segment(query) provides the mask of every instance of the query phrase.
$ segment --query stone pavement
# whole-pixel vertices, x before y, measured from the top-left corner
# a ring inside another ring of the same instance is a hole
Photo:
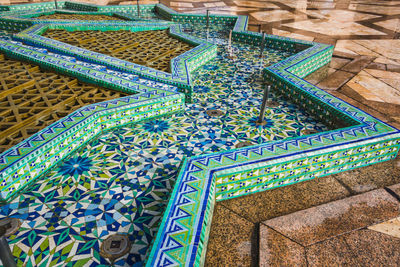
[[[394,160],[355,170],[325,177],[217,203],[214,213],[207,253],[206,266],[300,266],[304,265],[319,266],[344,266],[352,264],[359,266],[397,266],[400,261],[400,156]]]
[[[311,265],[320,266],[343,265],[370,266],[397,266],[400,259],[399,203],[400,189],[400,157],[395,160],[268,191],[218,203],[215,207],[207,254],[206,266],[283,266]],[[338,97],[399,128],[400,120],[400,1],[346,0],[327,1],[293,0],[254,1],[231,0],[191,0],[177,1],[163,0],[161,2],[180,12],[205,13],[206,9],[216,13],[250,15],[250,30],[257,31],[261,28],[266,33],[319,42],[335,45],[335,52],[331,63],[305,78],[310,82]],[[88,2],[99,4],[136,4],[136,1],[93,0]],[[33,0],[0,0],[0,4],[41,2]],[[139,1],[143,3],[155,3],[159,1]]]

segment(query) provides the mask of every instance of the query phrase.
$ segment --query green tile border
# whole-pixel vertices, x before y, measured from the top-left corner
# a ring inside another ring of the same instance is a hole
[[[267,35],[266,44],[276,49],[298,52],[296,54],[264,70],[264,76],[272,81],[275,89],[330,126],[342,123],[342,128],[321,133],[276,141],[254,146],[184,159],[180,171],[157,234],[147,258],[146,266],[182,265],[197,266],[204,264],[208,235],[210,228],[214,202],[223,200],[290,184],[392,159],[397,155],[400,147],[400,131],[375,118],[353,106],[323,91],[301,78],[330,61],[333,50],[332,46],[280,37]],[[57,124],[64,132],[50,131],[46,129],[40,133],[41,139],[36,135],[0,156],[2,173],[1,193],[7,195],[5,188],[9,182],[18,189],[25,184],[17,185],[19,175],[29,175],[31,168],[44,172],[64,157],[106,128],[118,127],[126,122],[127,118],[135,118],[131,122],[179,110],[183,107],[184,95],[173,90],[165,91],[156,87],[152,89],[136,86],[136,92],[142,92],[132,97],[147,97],[147,106],[135,106],[121,112],[119,100],[115,100],[109,105],[89,106],[84,108],[98,109],[102,117],[88,116],[84,123],[78,119],[86,116],[68,116],[62,125],[55,123],[52,129],[56,129]],[[10,56],[31,61],[73,76],[83,72],[84,65],[78,67],[61,56],[56,58],[46,53],[47,49],[24,47],[15,42],[0,41],[0,50]],[[233,26],[233,38],[238,41],[258,44],[262,38],[260,34],[247,31],[247,16],[222,16],[214,15],[210,18],[213,23]],[[157,5],[153,8],[160,16],[175,22],[205,23],[205,16],[194,14],[180,14],[162,5]],[[106,86],[121,77],[110,75],[105,75],[99,70],[88,68],[84,73],[88,82],[96,77],[96,82]],[[92,5],[76,4],[66,4],[64,6],[83,11],[114,12],[118,7],[101,8]],[[31,150],[47,140],[55,153],[49,150]],[[172,25],[172,34],[176,33],[178,37],[190,39],[181,32],[179,25]],[[47,156],[53,160],[36,167],[36,159]],[[121,79],[119,89],[130,90],[128,82]],[[28,38],[30,33],[28,29],[15,38]],[[68,145],[73,135],[74,140],[83,140],[72,146]],[[83,131],[89,128],[92,124],[94,130],[87,134]],[[93,61],[98,64],[112,66],[99,61]],[[38,26],[33,26],[30,30],[39,30]],[[31,45],[39,46],[31,39]],[[9,24],[10,29],[18,26]],[[35,179],[27,179],[26,184]],[[14,168],[12,173],[9,161]],[[125,112],[131,111],[128,117]]]

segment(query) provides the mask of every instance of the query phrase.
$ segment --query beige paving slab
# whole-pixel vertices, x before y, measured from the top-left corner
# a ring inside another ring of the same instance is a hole
[[[352,252],[347,245],[344,238],[339,236],[335,238],[329,239],[319,243],[314,244],[306,248],[307,260],[309,266],[358,266],[358,263]]]
[[[368,226],[379,222],[400,216],[400,209],[398,201],[383,189],[378,189],[366,193],[314,207],[287,215],[265,221],[264,224],[302,245],[307,246],[353,230]]]
[[[396,18],[395,19],[391,19],[383,21],[375,22],[374,24],[381,26],[389,30],[395,31],[400,29],[400,19]]]
[[[400,1],[395,1],[392,0],[388,1],[379,1],[379,5],[388,6],[396,5],[400,5]],[[356,4],[376,4],[376,1],[370,0],[352,0],[351,3]]]
[[[249,8],[233,6],[226,6],[228,7],[223,7],[218,9],[218,12],[222,11],[226,11],[243,12],[249,12],[254,11],[257,9],[255,8]]]
[[[223,2],[213,2],[211,3],[204,3],[204,6],[207,7],[224,7],[227,5]]]
[[[157,4],[158,2],[158,0],[144,0],[139,2],[141,3],[139,4]],[[137,3],[137,1],[122,1],[124,2],[120,2],[117,4],[122,5],[136,5]],[[113,4],[112,2],[111,4]]]
[[[399,238],[384,234],[374,231],[366,229],[363,229],[358,231],[354,231],[344,235],[346,242],[356,258],[358,262],[357,266],[385,266],[392,267],[399,266],[400,258],[400,240]]]
[[[379,80],[381,80],[385,83],[389,85],[395,89],[399,91],[400,91],[400,80],[398,79],[386,79],[382,78]]]
[[[371,14],[367,14],[353,11],[345,10],[317,10],[315,11],[307,11],[307,14],[310,15],[320,18],[326,19],[332,22],[332,23],[341,22],[352,22],[381,17],[376,15]]]
[[[193,6],[193,4],[192,3],[178,2],[170,2],[170,6],[173,7],[179,7],[192,8]]]
[[[354,22],[331,21],[327,21],[323,19],[312,19],[308,20],[298,21],[291,23],[287,23],[283,25],[297,29],[323,34],[335,36],[338,35],[384,35],[386,34],[376,30],[362,25]]]
[[[374,77],[365,71],[361,71],[360,73],[350,80],[348,84],[350,87],[355,85],[353,84],[358,84],[364,88],[369,92],[373,94],[381,99],[385,102],[400,105],[400,92],[382,81]],[[357,90],[355,86],[353,89]],[[364,95],[367,97],[367,94]]]
[[[389,85],[393,87],[394,89],[399,90],[400,90],[400,80],[398,79],[380,79],[380,80]]]
[[[390,6],[380,6],[376,5],[358,4],[350,4],[349,7],[350,10],[355,10],[360,11],[371,12],[386,15],[393,15],[400,14],[400,9],[398,8],[394,8]]]
[[[398,91],[400,91],[400,80],[398,79],[389,79],[381,78],[378,80],[380,80],[390,86],[394,89]]]
[[[352,73],[339,70],[336,70],[336,71],[320,82],[317,86],[320,88],[328,90],[336,90],[338,89],[353,77],[354,77],[354,74]]]
[[[341,70],[354,73],[356,74],[362,70],[366,67],[373,61],[374,57],[366,56],[362,55],[362,56],[357,57],[353,60],[344,66]]]
[[[273,34],[276,35],[292,38],[297,39],[311,41],[315,40],[313,39],[315,38],[311,36],[301,35],[303,34],[294,33],[286,31],[273,28],[272,31]]]
[[[333,8],[331,9],[335,8],[336,4],[337,3],[331,2],[313,2],[309,1],[307,4],[309,5],[306,7],[311,8],[326,9]]]
[[[400,60],[400,39],[397,39],[393,40],[354,40],[354,43],[358,44],[382,56],[395,61]]]
[[[400,80],[400,73],[396,72],[387,71],[374,69],[369,69],[367,68],[363,70],[367,71],[366,72],[377,78],[391,79]]]
[[[331,61],[329,65],[332,68],[336,69],[340,69],[345,65],[349,63],[350,63],[351,60],[349,59],[336,57],[332,57]]]
[[[375,101],[385,103],[385,102],[383,99],[369,91],[368,89],[361,85],[353,81],[349,81],[346,85],[363,97],[365,99],[371,101]]]
[[[387,64],[386,67],[387,65],[387,69],[388,71],[399,72],[400,74],[400,64],[393,64],[395,65],[391,64]]]
[[[387,188],[391,189],[394,192],[400,197],[400,183],[398,183],[393,185],[392,185]],[[398,161],[396,165],[400,168],[400,161]]]
[[[278,6],[272,3],[267,2],[251,1],[240,0],[236,0],[232,2],[238,6],[249,7],[266,8],[278,8]]]
[[[285,215],[300,210],[309,208],[313,206],[343,198],[349,196],[350,194],[340,183],[330,176],[328,176],[283,187],[262,192],[228,200],[223,201],[219,203],[243,217],[253,222],[260,222],[275,217]]]
[[[317,70],[305,77],[303,79],[315,85],[319,83],[325,79],[336,71],[336,69],[329,67],[331,66],[326,65],[321,68]]]
[[[249,266],[256,261],[255,257],[256,253],[252,253],[252,245],[254,236],[254,224],[244,219],[217,203],[214,208],[214,211],[207,250],[205,266]]]
[[[375,62],[385,64],[400,65],[400,62],[398,62],[394,60],[392,60],[382,56],[377,57],[374,61]]]
[[[305,255],[305,248],[280,234],[273,230],[262,224],[260,226],[259,256],[259,266],[265,267],[270,266],[307,266]]]
[[[273,2],[278,2],[286,5],[297,10],[303,11],[307,11],[306,10],[308,6],[308,0],[295,0],[297,1],[289,0],[277,0]]]
[[[259,21],[266,22],[280,21],[281,20],[293,19],[296,15],[288,11],[284,10],[278,10],[274,11],[263,11],[253,12],[249,15],[251,16],[257,20]]]
[[[379,224],[373,225],[368,227],[368,229],[383,233],[394,237],[400,238],[400,217],[399,217],[392,219]]]
[[[368,69],[381,70],[387,71],[387,67],[386,64],[378,63],[374,61],[375,62],[373,62],[368,65]]]
[[[363,55],[375,57],[382,57],[382,56],[370,49],[357,43],[353,40],[338,40],[335,46],[335,51],[339,51],[356,55]]]

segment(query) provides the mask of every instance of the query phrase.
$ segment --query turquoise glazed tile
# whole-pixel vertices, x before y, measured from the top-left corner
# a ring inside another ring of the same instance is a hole
[[[54,2],[0,7],[0,50],[10,57],[27,61],[97,85],[130,93],[128,97],[87,106],[69,115],[0,155],[1,180],[0,189],[2,203],[0,218],[11,217],[22,219],[22,228],[8,239],[19,265],[94,266],[111,264],[99,254],[101,243],[109,236],[117,233],[127,235],[132,243],[130,252],[114,261],[115,266],[171,266],[181,265],[198,266],[203,265],[214,202],[241,196],[392,159],[398,154],[400,134],[398,130],[306,82],[301,78],[331,61],[333,46],[268,35],[262,60],[259,56],[261,34],[247,31],[248,18],[244,16],[210,15],[210,29],[204,29],[205,15],[180,14],[162,5],[141,5],[142,18],[136,16],[136,5],[104,6],[58,1],[61,10],[54,11]],[[109,30],[128,29],[134,31],[168,29],[171,36],[195,45],[194,49],[171,60],[171,74],[162,72],[42,37],[42,33],[48,28],[74,30]],[[35,17],[58,12],[84,14],[102,14],[120,16],[128,20],[107,22],[40,20]],[[279,104],[275,107],[268,107],[265,114],[266,124],[262,126],[255,125],[265,86],[263,79],[272,87],[269,98]],[[207,110],[221,110],[221,116],[209,116]],[[240,142],[250,142],[252,146],[234,149]],[[227,38],[232,30],[231,48]],[[307,130],[314,130],[315,134],[307,134]]]

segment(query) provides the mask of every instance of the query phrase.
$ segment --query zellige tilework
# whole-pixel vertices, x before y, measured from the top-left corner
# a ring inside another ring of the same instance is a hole
[[[41,4],[6,9],[0,19],[2,29],[19,32],[10,40],[9,34],[0,40],[0,50],[10,57],[31,62],[97,85],[137,94],[131,96],[82,108],[0,155],[1,177],[1,195],[7,202],[2,208],[2,216],[12,216],[24,219],[24,227],[11,240],[14,254],[23,262],[33,264],[46,263],[107,264],[98,254],[100,242],[112,233],[126,233],[135,245],[129,255],[117,260],[116,265],[144,264],[148,266],[181,265],[203,265],[208,234],[215,202],[392,159],[398,154],[400,134],[398,130],[306,82],[302,78],[330,61],[333,46],[267,35],[265,57],[261,63],[258,54],[262,34],[247,31],[247,16],[211,15],[210,22],[213,26],[207,31],[198,29],[207,21],[204,15],[180,14],[162,5],[143,6],[147,13],[157,14],[159,19],[142,20],[124,14],[125,22],[43,21],[33,18],[52,11],[54,6]],[[171,61],[171,75],[52,40],[40,35],[48,29],[87,30],[128,30],[136,31],[168,29],[170,35],[197,46]],[[134,6],[101,6],[64,2],[59,6],[72,12],[88,12],[92,15],[131,12],[135,10]],[[267,110],[265,127],[254,125],[264,86],[261,77],[268,81],[274,89],[271,95],[280,105]],[[228,58],[227,37],[231,28],[235,61]],[[210,109],[222,110],[222,117],[211,117],[206,113]],[[236,143],[250,141],[252,146],[235,149]],[[36,8],[35,14],[24,17],[20,12]],[[315,129],[318,133],[306,135],[305,129]],[[35,243],[41,248],[30,252]]]

